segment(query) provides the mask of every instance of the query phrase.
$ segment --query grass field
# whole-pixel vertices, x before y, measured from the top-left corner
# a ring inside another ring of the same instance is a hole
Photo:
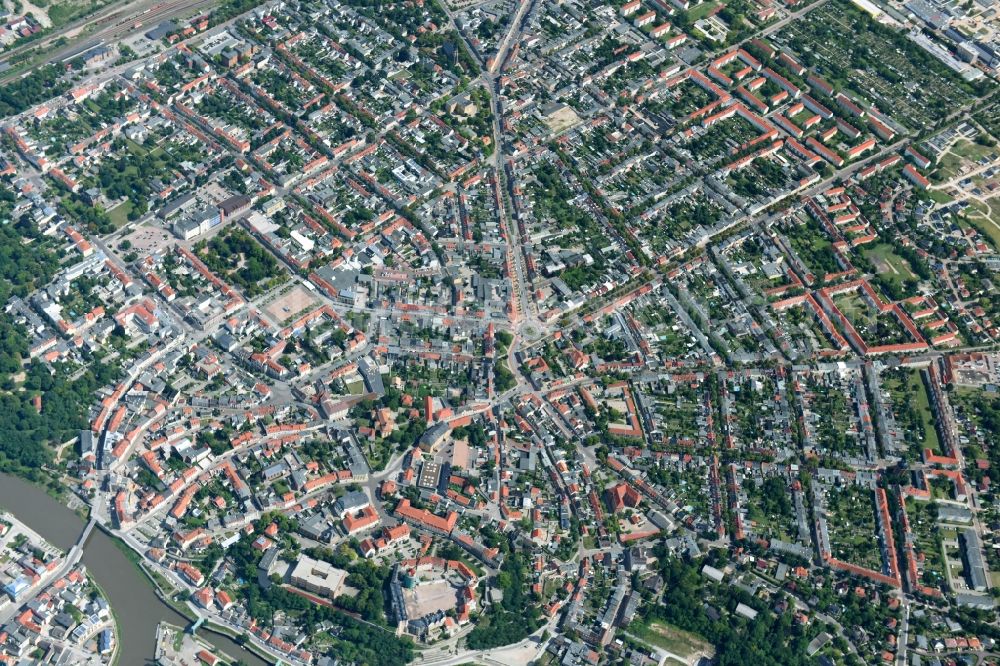
[[[970,199],[969,206],[965,212],[968,221],[981,233],[987,235],[995,248],[1000,248],[1000,199],[994,198],[981,202]]]
[[[921,442],[922,448],[929,448],[935,453],[941,454],[941,449],[935,425],[934,416],[930,405],[928,393],[919,370],[911,369],[907,374],[906,381],[902,382],[895,377],[886,380],[885,384],[892,395],[894,401],[900,405],[908,403],[916,412],[917,416],[923,424],[925,439]],[[909,401],[904,398],[907,394],[911,397]]]
[[[933,412],[929,400],[929,395],[919,372],[910,372],[909,381],[916,395],[916,406],[921,416],[925,428],[926,446],[936,453],[941,453],[941,449],[937,434]]]
[[[875,265],[879,272],[894,281],[903,281],[915,278],[907,261],[893,252],[892,246],[883,242],[863,251],[864,255]]]
[[[833,298],[836,305],[841,311],[851,322],[856,328],[860,325],[873,325],[877,322],[878,314],[859,294],[853,292],[849,292],[845,294],[838,294]]]
[[[968,160],[976,162],[997,152],[996,146],[986,146],[967,140],[961,140],[952,147],[951,151],[960,157]]]
[[[704,2],[691,8],[687,13],[688,20],[693,23],[706,17],[722,3],[718,2]]]
[[[127,199],[107,211],[109,217],[116,229],[118,229],[125,225],[128,221],[128,216],[132,209],[133,205],[131,201]]]
[[[944,190],[929,190],[927,193],[930,198],[935,202],[941,204],[946,204],[951,202],[954,198],[954,197]]]
[[[629,633],[655,646],[684,658],[689,658],[699,654],[710,655],[714,653],[712,645],[697,635],[682,630],[668,624],[653,620],[648,626],[634,623],[629,626]]]

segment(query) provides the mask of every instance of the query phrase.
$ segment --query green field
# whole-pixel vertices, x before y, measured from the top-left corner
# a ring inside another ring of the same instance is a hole
[[[892,245],[880,243],[862,251],[864,255],[874,264],[879,273],[891,280],[900,282],[916,278],[906,260],[894,253]]]
[[[935,202],[941,204],[947,204],[954,200],[954,197],[944,190],[932,190],[927,190],[927,195]]]
[[[924,423],[925,431],[925,443],[934,453],[941,453],[940,443],[937,434],[933,412],[929,400],[929,396],[919,372],[911,372],[909,379],[912,389],[915,393],[917,398],[916,405]]]
[[[107,211],[109,217],[116,230],[125,225],[128,221],[128,216],[132,209],[132,202],[127,199],[126,200]]]
[[[845,294],[838,294],[834,297],[834,301],[837,307],[857,329],[860,325],[870,326],[876,324],[878,320],[878,313],[858,294],[853,292],[849,292]]]
[[[687,17],[689,21],[694,22],[702,19],[709,15],[713,11],[722,3],[710,1],[693,6],[687,13]]]
[[[1000,198],[989,199],[986,203],[970,200],[970,205],[965,212],[967,219],[980,233],[987,235],[995,248],[1000,248]]]
[[[715,651],[709,642],[696,635],[659,621],[654,621],[647,625],[633,623],[628,628],[628,632],[650,644],[684,658],[688,658],[699,654],[710,655]]]
[[[934,175],[936,180],[944,181],[956,177],[960,172],[963,166],[970,170],[978,168],[978,161],[996,152],[998,148],[985,146],[965,139],[960,139],[941,157]]]

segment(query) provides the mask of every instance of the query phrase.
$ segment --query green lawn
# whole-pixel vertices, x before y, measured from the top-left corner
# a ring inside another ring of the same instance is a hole
[[[928,190],[927,194],[934,202],[941,204],[946,204],[952,201],[955,198],[943,190]]]
[[[963,139],[954,145],[950,151],[967,160],[974,161],[978,161],[998,151],[995,146],[986,146],[970,141]]]
[[[897,282],[915,278],[907,261],[895,254],[891,245],[884,243],[879,243],[863,251],[864,255],[874,264],[881,274],[890,279]]]
[[[688,20],[694,22],[703,19],[723,3],[710,1],[711,2],[704,2],[693,7],[687,13]]]
[[[871,306],[856,293],[850,292],[844,294],[839,294],[834,297],[834,301],[837,307],[856,327],[860,324],[874,324],[877,319],[877,315]]]
[[[149,151],[145,148],[130,139],[126,139],[125,142],[130,152],[140,157],[146,155]],[[159,149],[161,154],[163,153],[162,149]]]
[[[929,400],[929,396],[922,379],[918,370],[910,373],[909,382],[914,387],[916,394],[916,404],[925,426],[926,446],[936,453],[941,453],[940,443],[938,439],[933,412]]]
[[[911,369],[907,374],[905,383],[894,377],[886,381],[886,386],[893,395],[893,400],[901,405],[904,401],[904,397],[907,393],[912,396],[910,404],[917,414],[924,427],[925,439],[920,443],[922,448],[928,448],[937,453],[941,453],[940,443],[937,435],[933,413],[930,405],[928,392],[925,387],[919,370]]]
[[[963,166],[971,170],[978,166],[978,161],[998,150],[996,147],[988,147],[963,139],[955,144],[946,154],[941,157],[936,174],[939,180],[948,180],[958,175]]]
[[[125,225],[128,221],[128,216],[131,211],[133,206],[131,201],[127,199],[122,203],[107,211],[108,216],[116,229],[118,229]]]

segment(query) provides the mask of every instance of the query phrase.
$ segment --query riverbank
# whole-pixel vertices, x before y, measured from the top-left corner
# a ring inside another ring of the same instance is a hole
[[[121,654],[121,627],[120,620],[115,609],[109,602],[109,609],[112,619],[114,635],[114,647],[111,658],[111,666],[119,666]],[[91,576],[90,581],[98,591],[103,598],[108,599],[107,595],[98,582]]]
[[[157,587],[139,563],[141,556],[122,544],[136,559],[126,553],[105,530],[98,529],[93,531],[85,545],[82,559],[94,581],[99,584],[115,613],[119,624],[119,664],[133,665],[151,663],[155,656],[156,627],[161,621],[185,627],[190,623],[190,614],[168,603],[157,594]],[[47,493],[48,488],[8,474],[0,473],[0,505],[38,532],[46,541],[67,552],[77,542],[85,523],[78,514]],[[252,666],[266,666],[274,662],[243,647],[227,636],[210,631],[201,637],[221,651]]]
[[[177,602],[172,596],[177,592],[172,587],[170,591],[164,589],[164,584],[170,584],[155,572],[148,569],[142,558],[121,539],[109,531],[102,525],[98,524],[99,528],[107,535],[123,554],[144,576],[153,589],[159,600],[179,615],[188,620],[188,627],[199,619],[187,605]],[[251,641],[241,642],[241,637],[234,631],[212,622],[206,621],[199,627],[199,631],[203,631],[231,640],[238,645],[268,663],[274,663],[275,659],[263,651]]]
[[[227,664],[235,661],[232,656],[221,652],[209,642],[198,636],[189,634],[184,628],[167,623],[162,623],[157,627],[156,646],[156,657],[157,663],[166,666],[203,663],[200,654],[203,650],[222,660]]]

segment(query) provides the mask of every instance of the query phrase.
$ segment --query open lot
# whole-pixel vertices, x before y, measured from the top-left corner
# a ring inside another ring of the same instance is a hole
[[[120,239],[119,245],[124,243],[139,255],[143,256],[164,251],[171,243],[173,237],[170,233],[159,227],[143,225],[136,228]]]
[[[412,618],[418,618],[439,611],[446,611],[456,606],[456,589],[446,579],[419,585],[413,588],[403,590],[404,601],[408,616]]]
[[[629,626],[629,633],[655,646],[686,659],[691,659],[698,656],[709,657],[714,654],[714,649],[708,642],[696,635],[659,621],[653,621],[647,626],[635,624]]]
[[[297,284],[290,289],[281,294],[266,304],[263,309],[276,321],[282,324],[286,324],[293,320],[299,315],[317,306],[318,301],[312,293],[300,284]]]
[[[957,140],[945,154],[941,156],[936,170],[932,175],[933,179],[939,181],[946,181],[982,168],[990,164],[996,156],[998,149],[994,146],[986,146],[963,138]]]
[[[995,248],[1000,248],[1000,196],[981,201],[969,200],[969,206],[965,211],[967,220],[979,231],[987,236]]]

